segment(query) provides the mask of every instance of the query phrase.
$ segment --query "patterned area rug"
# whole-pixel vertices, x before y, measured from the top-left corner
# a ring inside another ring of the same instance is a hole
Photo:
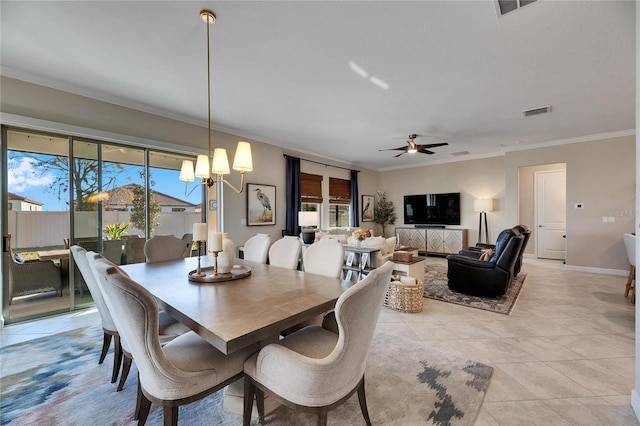
[[[526,274],[520,273],[503,296],[498,298],[489,298],[467,295],[451,291],[448,286],[447,271],[447,266],[442,264],[425,264],[424,289],[424,297],[490,311],[503,314],[510,315],[516,304],[526,278]]]
[[[2,381],[0,419],[1,425],[136,425],[132,417],[135,404],[137,372],[134,365],[122,392],[115,392],[116,384],[110,383],[112,352],[101,366],[97,364],[102,337],[101,328],[89,327],[0,349],[1,362],[0,377]],[[366,388],[369,411],[373,424],[415,425],[420,424],[447,425],[473,425],[483,400],[493,369],[486,365],[458,358],[438,351],[420,342],[411,341],[389,334],[381,333],[376,336],[368,358],[366,374]],[[242,425],[242,416],[226,413],[222,408],[222,391],[199,401],[179,408],[179,422],[183,425]],[[329,424],[362,425],[363,421],[356,394],[349,401],[329,413]],[[315,425],[316,416],[297,413],[280,406],[266,418],[270,425]],[[162,413],[158,406],[153,405],[147,425],[162,425]]]

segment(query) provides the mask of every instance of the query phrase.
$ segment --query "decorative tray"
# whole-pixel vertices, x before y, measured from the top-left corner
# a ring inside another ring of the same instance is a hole
[[[240,265],[234,265],[229,273],[220,273],[214,276],[213,267],[204,267],[200,269],[204,276],[197,276],[195,270],[189,272],[188,277],[189,280],[195,282],[221,282],[235,280],[245,278],[251,275],[251,267]]]

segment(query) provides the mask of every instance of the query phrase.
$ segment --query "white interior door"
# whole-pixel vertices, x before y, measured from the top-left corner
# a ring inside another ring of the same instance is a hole
[[[566,210],[566,171],[540,171],[535,173],[536,199],[536,251],[538,258],[556,259],[565,260]]]

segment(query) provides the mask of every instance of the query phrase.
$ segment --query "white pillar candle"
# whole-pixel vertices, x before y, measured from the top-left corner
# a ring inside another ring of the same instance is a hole
[[[207,224],[205,223],[194,223],[193,226],[193,240],[196,241],[206,241],[207,229]]]
[[[209,251],[215,252],[219,252],[223,250],[223,234],[221,233],[215,232],[211,232],[209,235],[210,247]]]

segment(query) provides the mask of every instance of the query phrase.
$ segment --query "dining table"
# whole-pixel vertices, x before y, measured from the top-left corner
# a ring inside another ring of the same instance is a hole
[[[160,307],[199,335],[224,354],[229,354],[242,348],[257,343],[263,345],[277,340],[280,332],[333,309],[337,300],[344,291],[354,283],[335,278],[236,259],[237,268],[250,268],[250,274],[244,278],[214,282],[198,282],[189,279],[189,273],[197,270],[198,260],[195,256],[182,259],[159,262],[130,264],[119,266],[133,280],[148,290],[155,298]],[[202,269],[210,271],[214,263],[214,256],[201,256],[200,262]]]

